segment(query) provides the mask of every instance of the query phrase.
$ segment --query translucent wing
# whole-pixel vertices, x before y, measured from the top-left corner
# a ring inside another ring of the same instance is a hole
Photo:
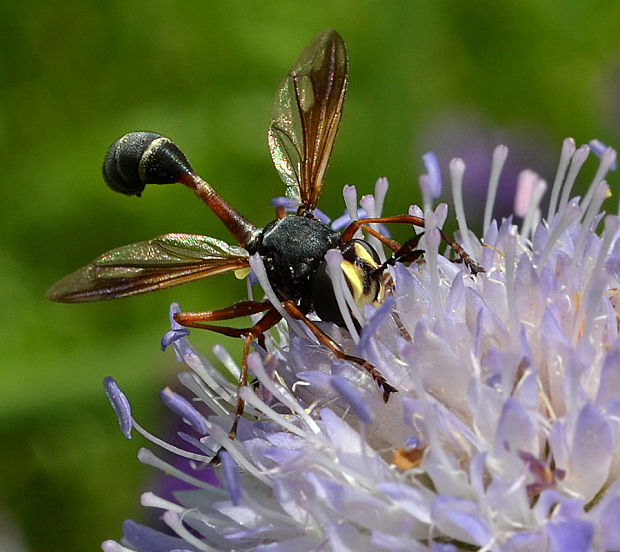
[[[348,65],[345,45],[339,34],[331,29],[317,35],[304,50],[289,74],[283,81],[277,93],[268,138],[272,158],[279,175],[287,187],[286,195],[301,204],[301,211],[310,211],[315,208],[322,188],[324,175],[328,165],[341,116],[348,76]]]
[[[131,244],[114,249],[100,256],[89,264],[67,276],[51,287],[46,294],[49,299],[62,302],[86,302],[99,301],[144,293],[248,267],[248,253],[240,247],[231,246],[220,240],[200,235],[173,233],[163,235],[147,241]]]

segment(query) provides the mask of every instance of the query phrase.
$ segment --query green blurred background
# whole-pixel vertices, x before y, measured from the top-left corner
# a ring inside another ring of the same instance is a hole
[[[0,4],[0,140],[2,187],[0,206],[1,307],[0,394],[0,546],[1,550],[60,551],[97,550],[102,539],[120,537],[123,518],[146,519],[137,499],[154,474],[134,459],[142,440],[124,441],[99,383],[106,374],[115,376],[132,400],[135,415],[154,431],[162,426],[163,413],[156,393],[165,384],[174,384],[177,366],[171,352],[159,352],[159,338],[167,328],[167,306],[176,299],[189,311],[221,307],[244,295],[244,285],[229,276],[141,297],[100,304],[64,305],[49,303],[42,296],[52,282],[110,248],[173,231],[200,233],[229,239],[221,225],[185,188],[172,186],[148,189],[140,200],[109,192],[100,176],[102,158],[110,142],[130,130],[155,130],[171,137],[184,149],[194,167],[243,213],[260,225],[272,218],[269,198],[282,192],[266,147],[266,132],[276,85],[309,39],[323,28],[337,28],[347,41],[350,60],[350,85],[342,124],[321,206],[332,217],[342,212],[341,186],[354,183],[362,193],[371,193],[376,177],[389,176],[392,187],[385,212],[396,214],[417,200],[417,178],[423,168],[419,156],[431,147],[439,150],[443,164],[473,147],[487,162],[494,144],[505,141],[530,166],[551,180],[563,136],[574,136],[579,143],[597,137],[610,144],[619,144],[620,3],[523,0],[512,2],[394,2],[378,1],[164,2],[136,0],[33,2]],[[237,342],[194,332],[194,341],[206,354],[216,340],[238,352]],[[8,547],[9,533],[24,547]]]

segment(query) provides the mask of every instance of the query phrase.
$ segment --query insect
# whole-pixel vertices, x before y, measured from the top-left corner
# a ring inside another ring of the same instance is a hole
[[[177,313],[174,319],[183,326],[207,329],[244,340],[240,386],[248,385],[247,357],[252,343],[281,320],[283,312],[300,321],[338,358],[355,363],[367,371],[381,389],[385,401],[396,390],[368,361],[347,353],[307,315],[314,311],[321,320],[343,325],[324,257],[329,249],[339,248],[343,256],[342,268],[345,279],[356,301],[361,304],[380,301],[384,290],[383,273],[390,264],[415,261],[423,253],[416,249],[420,234],[402,245],[381,235],[369,225],[373,223],[397,223],[425,227],[423,218],[408,215],[362,219],[352,222],[341,234],[318,220],[313,213],[320,195],[341,117],[348,77],[348,63],[345,45],[338,32],[328,30],[320,33],[309,43],[278,89],[268,135],[271,156],[289,197],[298,205],[296,212],[288,214],[282,209],[277,209],[277,218],[263,228],[256,227],[219,196],[211,186],[195,173],[182,151],[169,139],[151,132],[132,132],[113,142],[104,161],[103,174],[108,187],[127,195],[140,195],[147,184],[179,183],[191,189],[220,219],[240,246],[233,246],[212,237],[174,233],[113,249],[56,283],[47,293],[49,299],[64,302],[99,301],[144,293],[228,272],[249,271],[249,255],[258,253],[263,261],[268,278],[280,304],[276,306],[269,301],[240,301],[227,308],[202,312]],[[380,263],[377,253],[367,241],[353,237],[361,229],[375,236],[395,253],[387,262]],[[259,313],[263,316],[252,326],[239,329],[213,324],[223,321]],[[440,230],[442,236],[474,273],[480,269],[457,243]],[[238,422],[243,413],[244,403],[238,398],[231,436],[235,435]]]

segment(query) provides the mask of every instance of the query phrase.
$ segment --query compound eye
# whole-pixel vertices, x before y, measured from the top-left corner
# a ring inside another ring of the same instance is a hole
[[[184,175],[192,172],[191,166],[182,151],[169,139],[159,134],[151,132],[132,132],[116,140],[110,147],[106,155],[103,166],[103,176],[106,183],[112,190],[128,195],[134,195],[139,196],[147,184],[165,184],[177,182]]]

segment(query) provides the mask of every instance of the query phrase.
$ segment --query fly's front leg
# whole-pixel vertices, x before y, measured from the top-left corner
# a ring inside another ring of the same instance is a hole
[[[401,246],[398,250],[394,252],[393,256],[384,262],[381,269],[383,270],[388,266],[392,266],[396,263],[412,263],[419,259],[424,254],[423,250],[417,249],[420,240],[424,234],[424,232],[416,235]]]
[[[385,236],[367,224],[363,221],[357,220],[356,221],[352,221],[342,234],[341,239],[341,243],[346,243],[352,239],[356,232],[360,229],[375,237],[391,250],[395,252],[399,250],[401,246],[400,246],[399,242]]]
[[[372,218],[368,218],[352,221],[342,234],[341,239],[343,243],[350,241],[359,229],[364,229],[385,243],[393,251],[397,251],[400,247],[399,243],[383,236],[367,225],[374,223],[404,223],[413,225],[424,229],[424,218],[408,215],[399,215],[397,216],[382,217]],[[392,246],[387,242],[393,242]]]
[[[366,225],[373,223],[384,223],[409,224],[421,228],[425,228],[425,222],[423,218],[412,215],[399,215],[395,216],[361,219],[353,222],[346,228],[341,237],[343,244],[352,239],[356,231],[360,228],[366,229]],[[484,268],[480,267],[458,243],[441,229],[438,228],[441,237],[446,244],[451,247],[473,274],[480,272],[484,272]],[[397,249],[392,250],[397,251]]]

